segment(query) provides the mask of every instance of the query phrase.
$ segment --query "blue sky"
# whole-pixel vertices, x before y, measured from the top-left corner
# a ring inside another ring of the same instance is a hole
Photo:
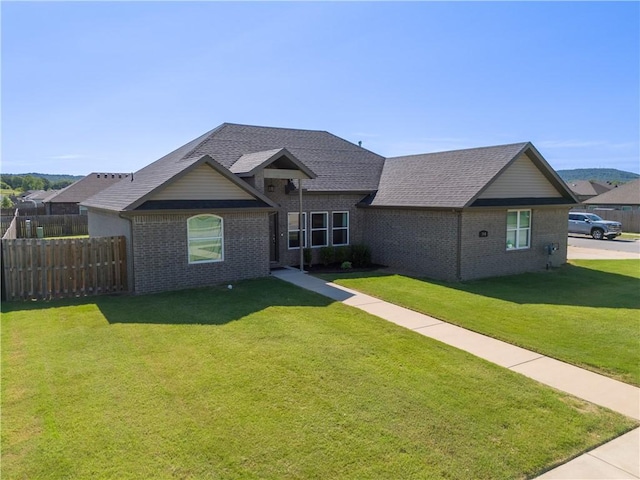
[[[2,173],[89,173],[93,171],[133,172],[223,122],[325,130],[386,156],[531,141],[555,169],[605,167],[640,173],[640,4],[636,2],[406,2],[238,2],[1,2],[2,42]]]

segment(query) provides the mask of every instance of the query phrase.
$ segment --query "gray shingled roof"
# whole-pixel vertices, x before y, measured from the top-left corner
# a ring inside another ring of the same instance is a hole
[[[129,176],[127,173],[107,173],[93,172],[88,175],[59,191],[55,194],[48,197],[43,201],[49,203],[79,203],[109,187]]]
[[[389,158],[385,163],[377,194],[367,202],[372,206],[381,206],[453,208],[462,208],[470,205],[477,195],[500,173],[525,150],[534,147],[529,143],[516,143],[507,145]]]
[[[628,206],[640,205],[640,179],[638,179],[619,186],[599,195],[586,200],[584,203],[601,205],[630,205]]]
[[[247,173],[267,162],[274,156],[283,151],[283,148],[245,154],[240,157],[230,168],[231,172],[238,174]]]
[[[242,176],[251,176],[255,174],[256,170],[267,167],[276,163],[282,158],[286,158],[285,162],[286,166],[280,168],[287,168],[298,169],[305,173],[310,178],[316,178],[315,173],[308,168],[305,164],[301,162],[285,148],[279,148],[266,151],[246,154],[242,156],[230,166],[230,171],[235,174]]]
[[[204,155],[208,155],[225,168],[230,169],[243,155],[285,148],[318,176],[314,179],[306,181],[304,187],[310,191],[347,191],[370,192],[376,190],[384,162],[384,158],[327,132],[322,131],[250,126],[225,123],[197,138],[133,174],[133,181],[119,183],[84,202],[86,206],[120,211],[126,209],[195,163]]]
[[[593,196],[601,194],[611,189],[612,186],[593,181],[581,180],[575,180],[566,182],[568,187],[577,195],[584,196]]]

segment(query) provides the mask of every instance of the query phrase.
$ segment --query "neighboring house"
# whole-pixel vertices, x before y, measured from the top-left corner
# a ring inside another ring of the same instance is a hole
[[[509,145],[387,159],[327,132],[224,124],[154,162],[82,203],[88,210],[90,236],[123,235],[127,238],[131,290],[141,293],[202,286],[268,275],[271,267],[299,265],[300,245],[310,247],[317,260],[320,247],[365,244],[371,248],[372,261],[439,279],[457,281],[543,269],[553,260],[554,265],[566,262],[567,211],[579,202],[530,142]],[[548,244],[559,248],[554,255],[549,255]]]
[[[100,173],[94,172],[79,180],[59,191],[52,193],[44,199],[45,210],[48,215],[67,215],[85,213],[78,205],[83,201],[129,176],[129,174],[121,173]]]
[[[50,195],[52,191],[38,190],[28,190],[18,197],[18,207],[22,207],[33,208],[42,206],[44,199]]]
[[[639,179],[618,186],[610,190],[595,197],[588,199],[584,203],[589,209],[604,208],[619,210],[636,210],[640,209],[640,179]]]
[[[575,180],[567,183],[568,186],[581,203],[584,201],[608,191],[614,187],[611,184],[598,182],[591,180],[590,181],[584,180]]]

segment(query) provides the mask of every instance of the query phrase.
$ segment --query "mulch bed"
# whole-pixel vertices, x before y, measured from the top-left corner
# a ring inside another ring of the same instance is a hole
[[[332,273],[342,273],[365,272],[369,272],[378,270],[386,268],[386,266],[377,264],[373,264],[368,267],[361,267],[359,268],[355,267],[348,269],[342,269],[340,265],[336,264],[326,266],[322,264],[315,264],[310,267],[309,266],[305,266],[304,270],[311,274]],[[299,266],[294,266],[294,268],[299,268]]]

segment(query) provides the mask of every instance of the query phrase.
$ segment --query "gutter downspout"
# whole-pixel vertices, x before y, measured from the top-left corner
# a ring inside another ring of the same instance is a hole
[[[303,230],[306,231],[306,225],[303,225],[303,215],[302,192],[302,178],[299,178],[298,184],[299,194],[299,235],[300,257],[300,271],[304,273],[304,250],[303,252],[304,244],[304,239]]]

